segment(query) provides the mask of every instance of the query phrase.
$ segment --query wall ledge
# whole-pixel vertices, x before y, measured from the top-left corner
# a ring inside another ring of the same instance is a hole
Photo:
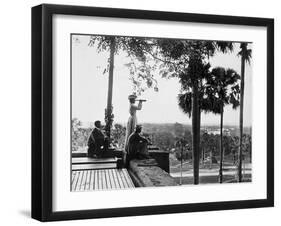
[[[137,160],[136,158],[135,160],[131,160],[129,166],[129,172],[134,182],[137,187],[145,187],[172,186],[176,186],[178,185],[174,179],[165,171],[159,167],[157,162],[153,159]]]

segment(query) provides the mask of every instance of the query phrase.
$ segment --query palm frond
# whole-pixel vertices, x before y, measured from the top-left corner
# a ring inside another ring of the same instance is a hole
[[[223,53],[232,52],[234,47],[233,42],[221,41],[217,41],[215,42],[216,48],[217,49]]]
[[[191,92],[187,92],[183,94],[179,94],[178,97],[178,104],[181,110],[186,114],[188,114],[189,117],[191,117],[192,109],[192,94]]]
[[[248,49],[248,43],[241,43],[240,46],[240,51],[238,52],[238,56],[242,57],[243,56],[245,60],[249,65],[250,63],[250,61],[252,57],[252,49]]]

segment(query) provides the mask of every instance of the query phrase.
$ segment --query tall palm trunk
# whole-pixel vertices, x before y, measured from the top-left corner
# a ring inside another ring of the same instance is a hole
[[[239,151],[238,170],[238,178],[239,182],[242,182],[242,160],[243,156],[242,147],[243,129],[243,118],[244,100],[244,86],[245,68],[245,56],[242,49],[241,62],[241,81],[240,100],[240,113],[239,128],[240,134],[239,147]]]
[[[181,163],[180,168],[180,185],[182,185],[182,174],[183,170],[182,172],[183,157],[183,148],[184,148],[182,144],[181,146],[181,160],[180,165]]]
[[[199,97],[198,84],[196,81],[193,86],[192,108],[192,140],[193,160],[193,179],[194,184],[199,184],[199,171],[200,151],[200,118],[199,101]]]
[[[111,39],[110,48],[110,52],[109,67],[109,71],[108,88],[107,106],[107,116],[110,117],[111,117],[112,113],[112,102],[113,84],[113,78],[114,60],[114,56],[116,44],[115,38],[113,36]],[[108,120],[108,125],[106,125],[107,131],[106,131],[108,138],[110,138],[111,124],[110,120]]]
[[[223,146],[223,105],[222,103],[220,107],[221,109],[221,113],[220,130],[220,161],[219,178],[219,183],[223,183],[223,159],[224,155],[223,151],[224,153]]]

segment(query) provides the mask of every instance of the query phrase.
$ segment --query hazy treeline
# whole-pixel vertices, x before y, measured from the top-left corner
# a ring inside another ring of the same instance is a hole
[[[169,151],[172,158],[187,160],[192,158],[192,141],[191,126],[178,123],[157,124],[149,123],[145,123],[143,126],[143,135],[147,137],[151,142],[154,145],[165,151]],[[201,139],[200,144],[201,150],[200,157],[202,161],[207,160],[211,155],[219,160],[219,156],[220,134],[213,134],[210,132],[219,128],[215,126],[203,127],[209,131],[202,129],[200,133]],[[81,122],[76,117],[72,121],[72,151],[77,151],[81,148],[85,148],[87,145],[87,141],[93,127],[89,126],[88,128],[83,127]],[[225,160],[236,161],[239,148],[239,136],[236,135],[239,128],[229,127],[232,133],[223,136],[224,156]],[[116,123],[113,127],[111,133],[112,145],[119,150],[124,148],[125,135],[126,129],[123,125]],[[250,161],[251,159],[251,134],[246,132],[243,136],[243,152],[245,157]],[[245,131],[250,131],[249,129]]]

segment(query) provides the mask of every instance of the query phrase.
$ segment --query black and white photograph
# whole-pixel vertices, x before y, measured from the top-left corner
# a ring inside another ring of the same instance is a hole
[[[43,4],[32,8],[32,189],[32,218],[42,221],[47,221],[136,216],[267,207],[274,207],[274,20],[270,18],[211,14],[189,13],[170,11],[139,10],[135,9]],[[221,222],[230,222],[228,216]]]
[[[247,41],[223,40],[180,39],[154,37],[143,37],[72,33],[69,40],[70,44],[71,110],[71,149],[70,189],[72,192],[125,189],[140,189],[146,187],[181,186],[205,186],[235,183],[252,183],[252,155],[256,150],[252,150],[252,80],[254,76],[252,70],[255,60],[251,53],[255,51],[253,43]]]
[[[0,224],[4,226],[37,226],[44,222],[66,226],[78,224],[82,226],[177,226],[208,226],[267,225],[280,221],[281,197],[278,193],[281,189],[281,150],[281,107],[280,103],[281,62],[281,25],[280,4],[275,0],[260,1],[254,5],[252,1],[236,0],[231,5],[222,0],[188,1],[184,0],[162,1],[144,0],[140,1],[118,0],[77,1],[73,0],[25,1],[3,1],[1,15],[1,103],[1,187]]]

